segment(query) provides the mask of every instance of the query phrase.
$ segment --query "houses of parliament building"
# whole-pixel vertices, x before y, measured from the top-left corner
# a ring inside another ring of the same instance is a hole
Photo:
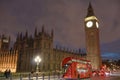
[[[55,70],[61,71],[61,62],[64,58],[72,56],[71,57],[83,58],[91,61],[92,67],[93,69],[97,69],[100,67],[101,63],[100,51],[99,40],[99,22],[97,18],[94,13],[94,11],[90,3],[89,4],[87,14],[87,15],[84,20],[85,26],[84,25],[86,40],[86,51],[85,53],[80,50],[76,52],[77,51],[72,51],[65,48],[62,48],[57,46],[55,47],[53,46],[54,32],[52,29],[51,31],[52,32],[48,34],[44,29],[44,24],[40,32],[37,31],[37,27],[35,30],[33,36],[29,35],[27,31],[26,32],[23,36],[23,33],[18,33],[16,40],[14,43],[12,48],[11,49],[9,48],[10,44],[10,37],[6,37],[5,35],[1,35],[0,38],[0,72],[4,72],[6,69],[10,69],[13,72],[29,72],[36,69],[36,64],[34,60],[36,56],[40,56],[41,60],[42,60],[39,65],[39,71],[43,72],[48,71],[57,71]]]

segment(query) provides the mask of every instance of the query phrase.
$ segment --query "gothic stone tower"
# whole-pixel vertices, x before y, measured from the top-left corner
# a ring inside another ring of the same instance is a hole
[[[9,50],[10,42],[10,37],[7,37],[3,35],[0,35],[0,50]]]
[[[92,67],[92,69],[99,69],[101,64],[100,48],[99,41],[99,25],[98,20],[95,15],[93,9],[91,5],[91,3],[89,3],[89,5],[87,15],[85,18],[85,26],[86,40],[86,45],[87,55],[87,59],[91,61]]]
[[[39,71],[43,71],[44,72],[49,70],[53,70],[54,65],[53,61],[54,63],[53,48],[53,42],[54,32],[55,31],[51,30],[51,33],[47,33],[47,31],[45,31],[44,26],[43,24],[41,32],[38,32],[36,27],[33,38],[31,34],[29,37],[27,30],[24,36],[21,32],[21,34],[18,34],[16,41],[14,45],[14,49],[17,50],[18,50],[19,54],[18,52],[18,59],[17,72],[30,72],[31,70],[35,70],[36,66],[36,62],[35,64],[34,59],[36,56],[40,56],[41,60],[42,60],[39,65]]]

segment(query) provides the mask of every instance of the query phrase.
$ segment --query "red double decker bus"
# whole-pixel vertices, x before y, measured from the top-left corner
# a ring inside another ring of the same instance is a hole
[[[90,61],[79,58],[72,57],[69,57],[65,58],[62,62],[63,76],[64,79],[72,79],[85,78],[91,77],[92,75],[91,62]]]

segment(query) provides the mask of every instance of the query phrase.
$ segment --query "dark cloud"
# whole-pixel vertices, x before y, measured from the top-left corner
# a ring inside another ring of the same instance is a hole
[[[98,18],[100,23],[100,41],[101,45],[106,44],[107,46],[110,42],[110,44],[114,44],[112,42],[120,39],[120,20],[119,16],[120,12],[120,0],[75,0],[1,0],[0,3],[0,34],[5,33],[3,34],[8,34],[12,37],[12,41],[15,41],[16,35],[19,32],[26,32],[24,31],[28,30],[29,34],[33,34],[34,32],[35,27],[37,27],[39,31],[40,31],[43,24],[44,24],[47,31],[50,32],[53,27],[55,33],[54,42],[55,43],[59,42],[62,45],[66,45],[71,46],[76,48],[85,47],[85,41],[84,22],[84,17],[85,17],[87,13],[87,9],[89,1],[91,1],[95,14]],[[114,46],[112,50],[113,50],[114,53],[114,49],[119,46]],[[110,47],[106,46],[105,49],[109,48]]]
[[[120,59],[120,54],[119,53],[115,53],[103,52],[102,57],[102,59],[107,59],[116,60]]]
[[[106,43],[101,45],[101,49],[102,57],[104,58],[111,59],[109,58],[114,59],[120,59],[120,39],[109,43]]]
[[[112,52],[119,53],[120,53],[120,39],[109,43],[102,44],[101,47],[102,51],[107,52],[114,53]]]

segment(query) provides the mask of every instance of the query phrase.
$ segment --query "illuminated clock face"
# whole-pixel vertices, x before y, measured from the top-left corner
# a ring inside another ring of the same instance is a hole
[[[99,25],[98,22],[96,22],[96,26],[98,29]]]
[[[93,22],[92,21],[88,21],[86,24],[87,27],[89,28],[93,26]]]
[[[4,39],[3,42],[7,43],[10,42],[6,39]]]

